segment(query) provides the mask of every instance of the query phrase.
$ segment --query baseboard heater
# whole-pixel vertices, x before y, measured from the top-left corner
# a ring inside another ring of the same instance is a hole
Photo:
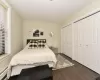
[[[8,68],[7,68],[2,72],[0,74],[0,80],[6,80],[7,76],[7,72]]]

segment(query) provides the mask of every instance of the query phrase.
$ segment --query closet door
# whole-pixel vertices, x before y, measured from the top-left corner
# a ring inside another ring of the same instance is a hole
[[[67,52],[64,50],[66,49],[66,45],[64,43],[66,42],[65,37],[66,34],[65,31],[66,33],[65,28],[62,28],[61,31],[61,52],[63,53]]]
[[[78,60],[78,25],[79,24],[75,23],[73,25],[73,60],[79,61]]]
[[[90,68],[93,68],[93,64],[94,66],[93,62],[96,63],[93,61],[96,61],[92,59],[94,59],[94,50],[93,52],[94,48],[93,45],[94,47],[93,43],[94,37],[93,39],[94,31],[94,27],[95,29],[94,25],[94,21],[93,23],[94,17],[92,16],[87,18],[83,20],[82,20],[77,23],[78,25],[78,62],[79,62],[84,65]]]
[[[77,25],[78,23],[78,62],[79,62],[84,65],[93,70],[97,72],[98,67],[97,62],[97,58],[99,62],[100,58],[99,60],[97,56],[98,56],[98,55],[96,51],[98,50],[96,49],[97,43],[97,26],[96,28],[97,22],[100,20],[96,21],[95,20],[95,19],[99,18],[95,16],[97,15],[94,15],[78,22]]]
[[[82,65],[84,62],[84,56],[83,58],[84,52],[84,30],[85,32],[84,25],[85,27],[84,22],[85,21],[81,21],[77,23],[78,27],[78,63],[79,61]]]
[[[74,34],[73,38],[74,46],[73,44],[74,48],[74,59],[82,64],[95,71],[99,73],[100,73],[100,13],[96,13],[98,14],[93,15],[78,22],[73,24],[73,36]]]
[[[83,20],[85,25],[84,28],[85,32],[84,30],[84,43],[85,51],[83,57],[84,57],[83,60],[84,58],[83,62],[85,62],[83,64],[88,67],[93,69],[94,67],[95,62],[94,57],[95,54],[94,51],[95,48],[93,43],[94,39],[94,35],[93,37],[94,33],[94,28],[95,30],[94,21],[94,16],[90,16],[92,17],[89,17]],[[94,63],[94,64],[93,65],[93,63]]]
[[[67,54],[71,59],[72,57],[72,25],[69,25],[67,28]]]
[[[98,14],[94,15],[95,17],[94,16],[94,21],[95,25],[93,26],[95,26],[94,33],[94,39],[93,43],[95,48],[94,52],[95,56],[94,54],[94,59],[92,60],[95,60],[94,70],[100,74],[100,13],[96,13]]]
[[[62,44],[63,48],[62,49],[65,55],[66,55],[72,58],[72,26],[70,25],[62,29],[62,34],[63,32],[62,37],[63,35],[62,40]]]
[[[64,42],[64,29],[62,27],[61,32],[61,53],[64,53],[64,44],[63,46]]]

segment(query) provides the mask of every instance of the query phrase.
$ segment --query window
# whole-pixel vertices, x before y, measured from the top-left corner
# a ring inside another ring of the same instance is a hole
[[[7,39],[6,41],[7,35],[6,37],[7,33],[6,35],[7,29],[7,25],[6,27],[7,21],[7,12],[6,8],[4,8],[0,3],[0,55],[5,54],[6,46],[5,46]]]

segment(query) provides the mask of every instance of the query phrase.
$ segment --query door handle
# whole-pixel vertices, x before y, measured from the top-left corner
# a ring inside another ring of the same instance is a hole
[[[80,44],[80,48],[82,45],[83,44]]]
[[[85,46],[88,47],[88,45]]]

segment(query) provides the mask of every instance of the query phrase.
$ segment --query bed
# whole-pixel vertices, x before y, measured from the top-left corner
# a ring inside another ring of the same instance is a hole
[[[27,42],[27,46],[21,51],[14,56],[11,61],[8,67],[8,71],[7,76],[9,78],[11,76],[19,75],[22,69],[36,67],[36,66],[47,65],[48,63],[49,67],[53,67],[51,68],[55,67],[57,60],[55,54],[51,51],[53,50],[50,50],[48,46],[46,44],[46,39],[28,39]]]

